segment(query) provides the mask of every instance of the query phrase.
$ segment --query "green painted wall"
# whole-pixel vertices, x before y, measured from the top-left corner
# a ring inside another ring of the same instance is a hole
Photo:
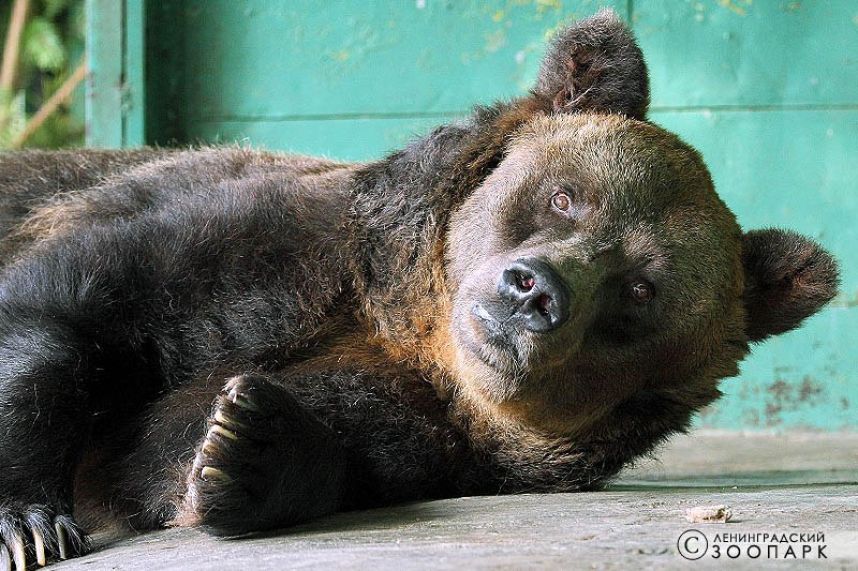
[[[120,114],[145,113],[145,140],[150,143],[229,142],[351,159],[374,158],[440,123],[465,114],[472,104],[520,94],[533,82],[546,37],[560,22],[590,14],[603,5],[613,6],[634,27],[651,68],[653,95],[652,118],[699,148],[710,166],[720,192],[745,227],[780,226],[795,228],[820,240],[840,259],[843,267],[843,292],[833,305],[800,330],[765,343],[744,364],[741,377],[723,382],[726,397],[700,417],[701,425],[723,428],[772,429],[807,427],[831,430],[858,428],[858,354],[853,345],[858,336],[858,102],[858,3],[851,0],[782,1],[778,0],[622,0],[603,2],[580,0],[325,0],[125,0],[134,27],[135,3],[145,2],[145,86],[129,86],[145,94],[145,108],[127,100]],[[138,75],[143,63],[118,53]],[[91,144],[113,145],[94,136]]]

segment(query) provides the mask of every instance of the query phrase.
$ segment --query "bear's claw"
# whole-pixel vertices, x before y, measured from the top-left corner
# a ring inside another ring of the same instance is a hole
[[[242,376],[237,376],[230,379],[225,385],[224,390],[228,399],[234,404],[242,408],[253,411],[260,411],[258,407],[251,396],[244,390],[242,390],[243,382],[246,383],[246,377]]]
[[[26,571],[28,560],[42,567],[54,560],[62,560],[81,555],[89,551],[89,541],[85,534],[69,515],[52,516],[54,510],[42,505],[32,505],[17,509],[6,506],[0,507],[0,571]]]

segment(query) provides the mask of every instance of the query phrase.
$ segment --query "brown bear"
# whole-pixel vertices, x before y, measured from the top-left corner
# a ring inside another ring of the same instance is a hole
[[[832,298],[837,286],[836,264],[815,242],[787,231],[742,231],[716,192],[696,150],[646,120],[648,83],[644,60],[630,33],[611,12],[604,12],[561,31],[548,50],[533,92],[517,100],[477,109],[466,121],[452,123],[377,162],[353,164],[236,149],[40,152],[11,153],[0,156],[0,468],[0,570],[79,555],[89,549],[84,527],[112,522],[140,530],[182,524],[229,536],[281,527],[328,513],[410,500],[462,495],[599,489],[627,463],[687,426],[692,413],[718,397],[718,380],[735,374],[751,343],[793,328]]]

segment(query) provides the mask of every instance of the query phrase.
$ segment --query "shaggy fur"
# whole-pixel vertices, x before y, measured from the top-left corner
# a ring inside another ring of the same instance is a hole
[[[535,91],[522,99],[478,109],[467,121],[444,126],[380,161],[358,165],[230,148],[177,151],[26,153],[0,155],[0,468],[0,558],[13,558],[18,566],[86,553],[86,528],[108,525],[147,529],[168,525],[198,526],[220,536],[283,527],[336,511],[458,495],[597,489],[632,460],[686,427],[693,412],[718,397],[718,380],[734,374],[750,343],[795,327],[835,295],[835,262],[809,239],[776,230],[743,234],[716,193],[700,156],[676,137],[644,121],[649,89],[643,59],[629,31],[607,11],[562,31],[549,49]]]

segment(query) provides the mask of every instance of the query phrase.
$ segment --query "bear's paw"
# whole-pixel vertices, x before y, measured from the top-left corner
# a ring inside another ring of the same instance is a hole
[[[230,379],[215,400],[208,422],[207,432],[197,448],[195,458],[189,473],[186,497],[174,524],[202,528],[214,536],[233,536],[290,525],[298,521],[333,511],[337,496],[342,467],[335,448],[331,454],[332,436],[329,429],[303,408],[288,390],[262,376],[242,375]]]
[[[0,565],[0,571],[26,571],[28,563],[44,566],[53,561],[62,560],[86,554],[90,549],[89,539],[85,533],[75,522],[71,515],[45,504],[29,504],[5,501],[0,504]]]

